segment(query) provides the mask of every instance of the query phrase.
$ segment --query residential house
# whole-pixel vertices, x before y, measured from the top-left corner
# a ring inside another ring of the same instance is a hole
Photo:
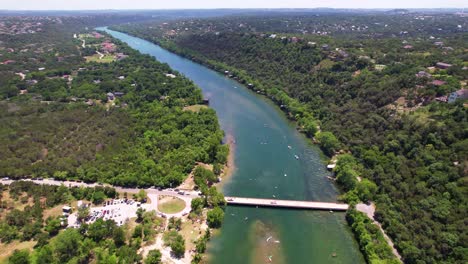
[[[107,94],[107,99],[110,101],[114,100],[115,98],[114,94],[110,92],[108,93]]]
[[[449,95],[447,101],[449,102],[447,103],[452,103],[459,99],[468,99],[468,89],[460,89],[460,90],[453,92]]]
[[[441,80],[435,80],[431,83],[436,86],[441,86],[446,84],[446,82]]]
[[[439,69],[446,69],[452,67],[452,65],[447,63],[441,62],[437,62],[436,65]]]
[[[419,71],[416,75],[415,73],[416,77],[421,78],[431,78],[432,76],[432,75],[424,71]]]

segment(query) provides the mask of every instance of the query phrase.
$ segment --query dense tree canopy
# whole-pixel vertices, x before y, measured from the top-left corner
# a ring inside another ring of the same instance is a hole
[[[344,157],[336,172],[337,181],[347,193],[343,197],[350,203],[373,200],[377,205],[376,217],[393,240],[405,263],[462,263],[467,261],[468,231],[464,222],[467,217],[467,187],[465,181],[468,154],[466,150],[467,109],[461,101],[447,104],[436,101],[456,90],[465,87],[468,78],[466,50],[466,30],[459,26],[465,23],[460,16],[410,13],[401,15],[395,14],[351,15],[352,14],[252,16],[226,18],[181,20],[159,23],[124,25],[114,28],[157,43],[171,50],[226,74],[258,93],[264,94],[277,103],[290,119],[298,121],[299,128],[319,142],[325,153],[331,156],[337,151],[352,153],[352,159]],[[367,224],[356,224],[355,233],[361,243],[368,235],[359,235],[373,232]],[[379,249],[366,252],[374,260],[385,259],[390,256]],[[452,64],[448,69],[435,68],[437,61]],[[362,223],[361,217],[354,213],[350,218]],[[365,226],[367,231],[358,233]]]

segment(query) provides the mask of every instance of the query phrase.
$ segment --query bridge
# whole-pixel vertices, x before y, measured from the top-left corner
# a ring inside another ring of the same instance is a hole
[[[273,207],[292,208],[303,209],[324,210],[341,211],[345,211],[349,209],[349,205],[340,203],[331,203],[323,202],[305,201],[285,200],[269,199],[249,198],[235,197],[225,197],[227,204],[232,205],[260,206],[267,207]]]

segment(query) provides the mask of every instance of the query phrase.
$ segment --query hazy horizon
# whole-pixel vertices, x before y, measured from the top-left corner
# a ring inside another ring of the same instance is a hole
[[[174,0],[169,2],[145,0],[136,0],[132,1],[124,0],[115,0],[111,3],[107,1],[85,0],[74,1],[50,0],[7,0],[2,3],[0,10],[23,11],[83,11],[106,10],[167,10],[190,9],[311,9],[315,8],[358,9],[391,9],[402,8],[413,9],[458,8],[462,9],[468,6],[465,0],[449,0],[445,1],[433,0],[417,0],[413,1],[401,0],[383,0],[379,1],[363,0],[328,0],[311,1],[305,0],[291,0],[286,3],[284,1],[252,0],[241,0],[234,3],[230,2],[215,2],[208,0],[189,1],[183,0]]]

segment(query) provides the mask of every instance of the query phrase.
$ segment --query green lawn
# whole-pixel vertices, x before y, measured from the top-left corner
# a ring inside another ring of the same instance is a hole
[[[185,201],[182,200],[178,198],[170,196],[160,196],[158,202],[158,210],[163,213],[172,214],[177,213],[183,210],[186,206]]]
[[[187,106],[182,109],[185,111],[189,111],[196,112],[198,113],[201,109],[205,109],[209,107],[205,105],[190,105],[192,106]]]
[[[104,55],[104,56],[101,60],[99,54],[95,54],[91,56],[86,56],[85,58],[87,62],[94,62],[109,63],[115,61],[115,59],[114,55]]]

